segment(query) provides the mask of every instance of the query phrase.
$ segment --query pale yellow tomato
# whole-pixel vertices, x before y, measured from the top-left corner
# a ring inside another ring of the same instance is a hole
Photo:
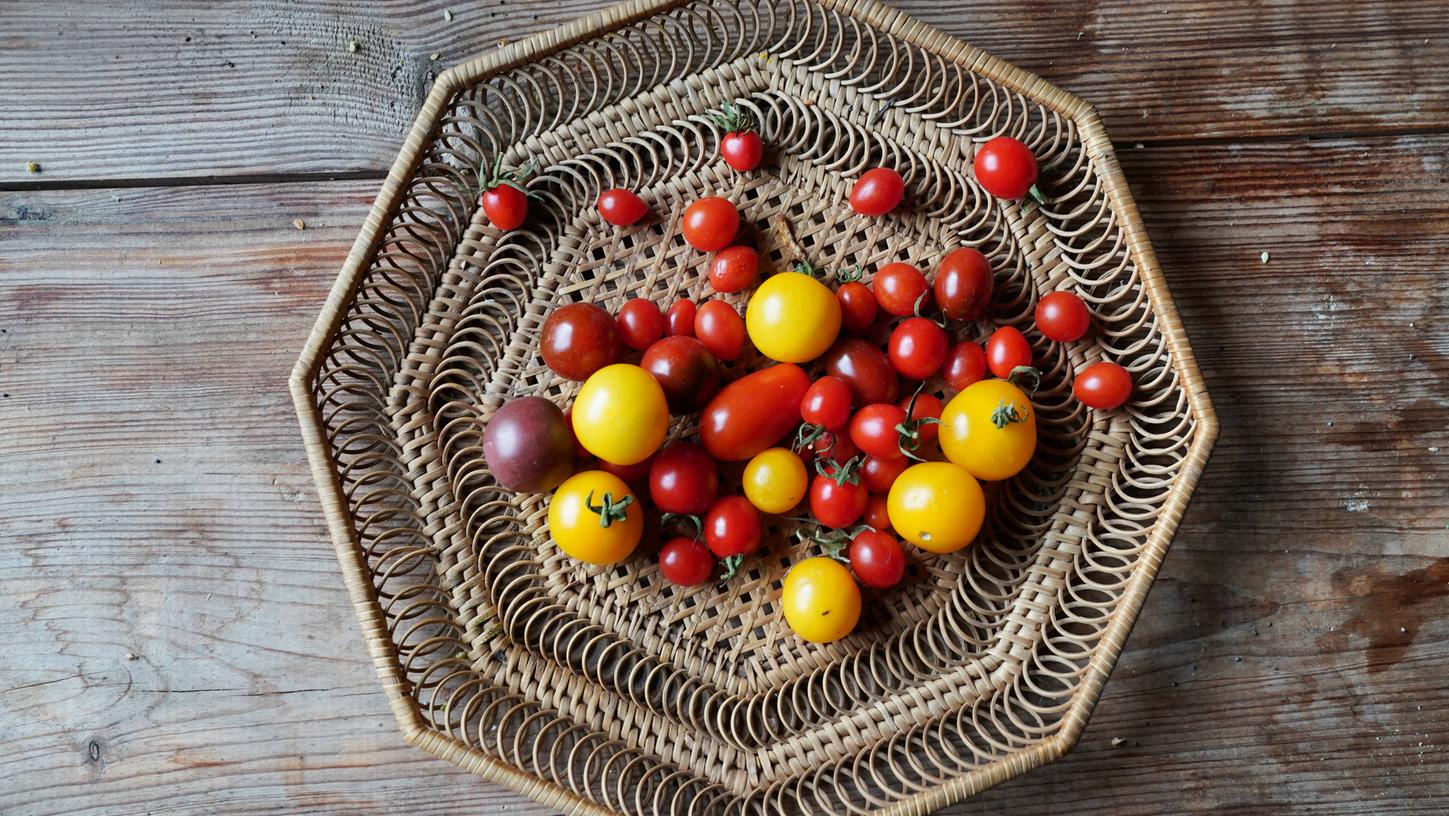
[[[780,362],[802,363],[820,356],[832,345],[838,335],[841,323],[841,308],[833,291],[815,278],[796,272],[783,272],[769,277],[756,290],[749,300],[746,313],[747,332],[752,343],[765,356]]]
[[[637,546],[643,530],[643,512],[639,502],[625,483],[617,477],[604,471],[595,470],[578,473],[561,484],[551,498],[548,514],[549,531],[555,543],[568,555],[591,564],[613,564],[627,557]]]
[[[947,462],[925,462],[908,467],[891,486],[887,499],[887,511],[891,526],[900,536],[928,551],[943,553],[956,551],[970,544],[978,534],[984,519],[985,505],[983,492],[977,480],[963,468]]]
[[[800,457],[787,449],[778,447],[766,450],[753,457],[746,466],[742,478],[744,495],[761,512],[773,514],[786,513],[795,507],[804,498],[808,485],[807,471]]]
[[[787,574],[783,585],[782,606],[787,623],[796,634],[805,640],[818,643],[832,642],[848,635],[857,624],[861,609],[860,591],[848,569],[840,563],[828,557],[811,557],[793,566]]]
[[[964,468],[978,479],[993,481],[1006,479],[1020,472],[1030,461],[1036,446],[1036,427],[1035,410],[1026,394],[1014,384],[1002,379],[986,379],[973,384],[952,398],[942,412],[938,437],[941,450],[950,461]]]
[[[646,459],[658,449],[668,430],[669,414],[663,390],[652,374],[636,365],[615,364],[598,370],[585,381],[572,405],[571,420],[575,435],[584,448],[602,460],[619,465],[633,465]]]

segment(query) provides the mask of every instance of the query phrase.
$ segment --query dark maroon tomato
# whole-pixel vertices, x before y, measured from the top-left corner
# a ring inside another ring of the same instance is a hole
[[[905,454],[900,449],[901,435],[897,428],[906,418],[906,411],[890,403],[870,404],[859,409],[851,420],[849,432],[852,443],[869,456],[884,459],[903,458]]]
[[[664,512],[692,515],[700,515],[707,511],[718,495],[718,475],[715,460],[699,445],[687,442],[677,442],[662,449],[655,455],[653,464],[649,471],[649,483],[650,497],[657,508]]]
[[[909,409],[909,419],[916,420],[913,424],[921,443],[928,444],[936,440],[939,432],[939,426],[938,422],[921,421],[928,419],[939,420],[944,407],[942,401],[933,394],[922,392],[914,397],[914,406],[911,397],[906,397],[900,400],[898,404],[903,410]]]
[[[499,183],[483,193],[480,198],[480,204],[493,227],[505,232],[513,230],[522,224],[526,218],[528,210],[528,199],[524,191],[510,183]]]
[[[699,251],[713,252],[723,249],[733,241],[740,225],[740,214],[733,202],[726,198],[716,196],[702,198],[690,204],[685,210],[680,221],[680,230],[687,243]]]
[[[715,565],[715,559],[710,550],[699,541],[683,537],[676,537],[665,543],[658,555],[660,571],[664,578],[672,583],[682,586],[693,586],[703,584],[709,580]]]
[[[898,540],[890,534],[876,530],[862,532],[854,537],[849,548],[849,557],[852,570],[859,581],[866,586],[877,589],[887,589],[897,584],[903,578],[906,564],[904,552]]]
[[[871,493],[882,494],[888,493],[891,486],[900,475],[905,470],[911,465],[911,461],[904,457],[882,458],[867,455],[862,464],[860,470],[862,482]]]
[[[794,430],[800,421],[800,405],[810,382],[803,369],[794,364],[780,363],[752,373],[730,383],[713,398],[701,414],[699,433],[701,441],[710,454],[720,461],[740,461],[748,459],[765,450]]]
[[[743,496],[727,496],[718,499],[709,509],[703,520],[705,542],[710,551],[720,558],[749,554],[757,550],[761,542],[763,528],[759,511]]]
[[[558,375],[571,380],[582,381],[599,369],[618,361],[623,352],[614,318],[599,306],[591,303],[572,303],[554,310],[545,321],[541,334],[540,350],[545,364]]]
[[[869,329],[876,319],[878,306],[874,295],[866,285],[858,281],[853,281],[841,285],[835,292],[842,311],[842,325],[851,332],[859,333]]]
[[[717,253],[711,261],[708,272],[708,277],[712,288],[721,293],[737,293],[754,284],[758,276],[759,264],[758,253],[753,248],[746,246],[731,246]]]
[[[698,307],[695,320],[694,334],[719,360],[728,362],[738,359],[743,351],[746,337],[745,323],[735,308],[722,300],[711,300]]]
[[[989,262],[983,254],[972,248],[961,248],[948,253],[942,260],[937,271],[934,284],[934,292],[936,303],[947,318],[958,320],[974,320],[984,315],[989,305],[993,288],[993,278]]]
[[[649,210],[648,205],[634,192],[619,187],[602,192],[596,204],[603,220],[617,226],[628,226],[636,223],[645,217]]]
[[[663,337],[665,329],[665,318],[655,303],[645,298],[634,298],[627,302],[620,308],[616,320],[618,332],[625,345],[637,351],[643,351]]]
[[[879,493],[872,493],[869,497],[862,519],[865,524],[879,531],[891,530],[891,526],[888,513],[888,503],[886,495]]]
[[[1073,393],[1079,401],[1088,406],[1102,410],[1111,410],[1120,406],[1130,398],[1133,386],[1130,373],[1123,367],[1115,363],[1104,361],[1091,365],[1075,376],[1073,387]]]
[[[878,270],[873,281],[873,292],[880,308],[889,314],[897,316],[907,316],[917,313],[918,306],[923,311],[929,304],[930,286],[921,271],[910,264],[897,262],[885,265]]]
[[[1084,336],[1090,327],[1090,312],[1082,299],[1073,293],[1065,291],[1054,291],[1041,298],[1035,311],[1035,322],[1039,331],[1049,339],[1059,342],[1073,342]]]
[[[575,444],[571,428],[562,411],[548,399],[536,396],[525,396],[508,401],[497,410],[487,424],[483,440],[484,457],[490,471],[499,484],[510,490],[525,492],[542,492],[556,487],[572,474],[575,461]]]
[[[935,374],[944,362],[949,348],[949,338],[944,329],[933,321],[923,317],[912,317],[901,322],[893,331],[889,341],[889,358],[896,371],[909,379],[924,380]]]
[[[564,411],[564,419],[568,427],[573,443],[575,455],[576,459],[581,461],[592,457],[592,454],[578,441],[577,436],[573,429],[572,420],[572,404],[570,407]]]
[[[837,342],[826,355],[826,373],[844,380],[850,387],[853,405],[860,406],[875,403],[895,402],[898,390],[898,378],[886,355],[874,344],[859,338],[846,338]]]
[[[892,168],[876,168],[865,172],[852,188],[849,197],[850,207],[860,214],[873,217],[884,215],[897,208],[904,195],[904,183],[900,174]]]
[[[671,305],[666,314],[666,336],[681,336],[692,337],[694,332],[694,325],[697,314],[697,306],[690,300],[680,300]]]
[[[811,512],[822,525],[836,529],[848,527],[861,518],[867,506],[869,494],[863,484],[849,482],[839,483],[824,475],[818,475],[812,480],[809,496]]]
[[[1006,136],[997,136],[980,147],[973,161],[973,167],[978,183],[990,194],[999,199],[1015,200],[1034,192],[1039,170],[1037,160],[1029,147],[1017,139]]]
[[[627,465],[613,463],[600,459],[596,463],[597,468],[616,476],[627,484],[634,485],[641,484],[649,477],[654,457],[652,456],[638,463]]]
[[[719,392],[723,374],[720,363],[702,342],[692,337],[675,336],[662,338],[645,351],[640,365],[658,380],[673,413],[690,413],[698,410]]]
[[[752,131],[735,131],[726,134],[721,142],[720,148],[723,159],[733,169],[740,172],[752,171],[759,165],[763,155],[763,143],[759,133]]]
[[[806,392],[801,405],[801,417],[803,421],[830,431],[835,431],[844,428],[850,418],[852,397],[849,385],[842,379],[827,375],[816,380]]]
[[[1032,351],[1029,343],[1021,332],[1013,327],[1005,326],[999,328],[988,338],[986,346],[986,356],[988,367],[995,376],[1003,379],[1008,378],[1015,368],[1032,365]]]
[[[987,371],[986,356],[980,345],[970,341],[961,341],[950,348],[941,373],[949,387],[958,392],[985,378]]]

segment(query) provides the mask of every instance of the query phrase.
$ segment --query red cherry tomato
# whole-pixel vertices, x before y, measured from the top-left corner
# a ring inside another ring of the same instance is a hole
[[[829,431],[837,431],[844,428],[850,417],[851,407],[851,393],[849,385],[842,379],[827,375],[816,380],[805,393],[801,406],[801,417],[803,421],[823,428]]]
[[[853,281],[841,285],[835,292],[842,311],[842,324],[847,330],[858,333],[867,330],[874,322],[879,308],[874,295],[866,285],[858,281]]]
[[[909,264],[897,262],[885,265],[878,270],[873,282],[873,291],[880,308],[891,315],[900,316],[909,316],[916,312],[918,301],[923,309],[929,305],[929,285],[924,275],[915,267]]]
[[[990,264],[983,254],[973,248],[961,248],[948,253],[942,260],[937,271],[934,284],[934,292],[936,303],[946,317],[955,320],[975,320],[985,313],[989,305],[993,287],[993,280]]]
[[[721,293],[734,293],[742,291],[755,283],[758,276],[759,262],[758,253],[753,248],[746,246],[732,246],[718,252],[709,265],[708,276],[712,288]]]
[[[620,309],[616,318],[617,327],[620,337],[625,344],[634,350],[643,351],[663,337],[666,327],[665,318],[655,303],[645,298],[634,298],[624,304]]]
[[[874,589],[886,589],[898,584],[904,575],[906,562],[904,552],[898,540],[888,533],[876,530],[862,532],[854,537],[849,548],[850,567],[861,583]]]
[[[1014,327],[1004,326],[999,328],[988,338],[986,346],[986,356],[989,369],[997,377],[1006,379],[1016,367],[1032,365],[1032,350],[1024,335]]]
[[[556,309],[548,316],[541,330],[540,352],[545,364],[558,375],[571,380],[583,381],[596,371],[617,361],[622,353],[615,319],[602,308],[592,303],[572,303]]]
[[[862,484],[849,482],[839,483],[826,475],[817,475],[812,481],[809,496],[811,512],[822,525],[836,529],[847,527],[860,519],[867,505],[869,493]]]
[[[744,496],[726,496],[715,501],[704,517],[704,537],[707,547],[717,556],[721,558],[752,553],[759,547],[763,530],[759,511]]]
[[[986,355],[980,345],[970,341],[962,341],[949,348],[942,371],[942,375],[949,387],[958,392],[985,378],[987,371]]]
[[[651,456],[641,462],[629,465],[622,465],[599,459],[596,464],[597,469],[613,474],[626,483],[632,485],[640,484],[648,478],[655,457]]]
[[[723,159],[730,167],[740,172],[747,172],[755,169],[760,163],[763,153],[763,143],[759,134],[753,131],[735,131],[726,134],[721,141],[720,148]]]
[[[703,251],[712,252],[724,249],[734,238],[739,228],[740,218],[738,210],[730,200],[722,197],[706,197],[693,202],[685,210],[681,220],[681,231],[686,241],[694,248]]]
[[[869,496],[862,520],[865,524],[877,530],[882,531],[890,530],[891,526],[888,514],[888,502],[886,494],[873,493]]]
[[[930,319],[922,317],[912,317],[901,322],[893,331],[889,341],[889,358],[896,371],[909,379],[924,380],[935,374],[944,362],[949,348],[949,338],[944,329]]]
[[[1091,365],[1075,376],[1073,387],[1073,393],[1079,401],[1088,406],[1102,410],[1112,410],[1126,402],[1131,395],[1133,385],[1130,373],[1123,367],[1115,363],[1104,361]]]
[[[657,508],[664,512],[693,515],[698,515],[707,511],[718,495],[718,475],[714,459],[701,447],[693,443],[677,442],[664,448],[657,453],[649,470],[650,497]]]
[[[765,450],[794,430],[800,421],[800,405],[810,382],[803,369],[793,364],[781,363],[752,373],[730,383],[713,398],[700,415],[699,438],[711,455],[722,461],[740,461],[748,459]]]
[[[904,457],[886,458],[867,456],[861,466],[860,471],[862,482],[871,493],[884,495],[889,492],[890,487],[904,470],[910,466],[911,461]]]
[[[728,362],[739,358],[743,350],[746,336],[746,328],[743,320],[734,307],[722,300],[710,300],[698,308],[695,320],[694,334],[719,360]]]
[[[911,397],[905,397],[897,404],[904,410],[910,409],[909,419],[920,420],[929,418],[939,420],[941,416],[944,406],[941,400],[933,394],[923,392],[914,396],[914,406],[911,407]],[[921,443],[928,444],[936,440],[939,432],[939,425],[935,422],[918,422],[916,426]]]
[[[904,454],[900,449],[900,434],[896,427],[906,420],[906,412],[898,406],[886,403],[868,405],[859,409],[851,420],[849,434],[852,441],[858,448],[869,456],[884,459],[903,458]]]
[[[1039,170],[1037,161],[1030,148],[1017,139],[1006,136],[999,136],[985,143],[977,152],[973,164],[977,181],[989,194],[1000,199],[1013,200],[1019,199],[1028,194],[1036,183]]]
[[[501,183],[482,193],[480,203],[492,226],[504,232],[510,231],[521,225],[526,218],[528,207],[528,199],[523,191],[509,183]]]
[[[672,413],[691,413],[700,409],[717,393],[721,385],[723,373],[718,361],[702,342],[693,337],[673,336],[664,338],[648,347],[639,365],[650,373],[660,384]]]
[[[859,214],[875,217],[888,213],[899,205],[904,195],[904,181],[898,172],[889,168],[876,168],[865,172],[853,187],[849,196],[849,205]]]
[[[1084,302],[1076,294],[1066,291],[1054,291],[1041,298],[1035,311],[1035,320],[1038,330],[1049,339],[1059,342],[1071,342],[1079,339],[1086,334],[1090,326],[1090,313]]]
[[[671,305],[666,314],[666,336],[693,336],[697,309],[693,302],[688,300],[680,300]]]
[[[597,203],[598,210],[604,221],[617,226],[628,226],[636,223],[647,215],[649,208],[642,198],[630,190],[619,188],[602,191]]]
[[[564,418],[569,430],[571,436],[573,440],[574,450],[576,458],[582,461],[592,457],[592,454],[579,441],[576,433],[573,428],[572,417],[572,404],[564,412]]]
[[[714,568],[715,560],[710,550],[699,541],[684,537],[677,537],[667,542],[661,549],[658,556],[660,571],[664,578],[672,583],[682,586],[692,586],[702,584],[709,580]]]
[[[859,338],[847,338],[836,343],[826,355],[826,373],[844,380],[850,387],[853,405],[860,406],[875,403],[895,402],[898,389],[898,378],[886,355],[874,344]]]

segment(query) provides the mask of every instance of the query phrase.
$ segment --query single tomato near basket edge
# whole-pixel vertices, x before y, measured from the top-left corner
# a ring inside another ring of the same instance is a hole
[[[900,174],[892,168],[875,168],[865,172],[853,186],[849,196],[850,206],[859,214],[875,217],[887,214],[896,208],[904,198],[904,183]]]
[[[791,567],[783,582],[781,606],[787,623],[798,636],[809,642],[826,643],[845,637],[855,628],[861,613],[861,597],[859,589],[847,568],[831,558],[817,556],[803,560]]]
[[[548,399],[537,396],[524,396],[507,401],[497,409],[489,420],[483,436],[483,453],[489,470],[500,485],[510,490],[525,492],[535,492],[553,489],[571,475],[575,462],[575,445],[573,435],[563,412]]]
[[[1038,329],[1048,339],[1059,342],[1073,342],[1084,336],[1090,328],[1090,311],[1080,297],[1073,293],[1065,291],[1054,291],[1042,297],[1039,301],[1034,313],[1035,322]]]
[[[643,530],[643,509],[626,484],[616,476],[602,471],[594,470],[575,474],[559,486],[551,498],[548,514],[549,532],[554,541],[565,553],[578,560],[597,565],[616,563],[629,555],[638,544]]]
[[[1100,410],[1111,410],[1121,406],[1130,398],[1133,386],[1130,373],[1123,367],[1115,363],[1104,361],[1093,364],[1075,376],[1073,384],[1073,392],[1077,399],[1084,404]]]
[[[792,432],[800,421],[800,404],[809,385],[809,378],[798,365],[781,363],[752,373],[730,383],[712,399],[701,414],[699,432],[700,440],[711,455],[722,461],[740,461],[748,459],[772,446],[787,434]]]
[[[1036,187],[1039,171],[1037,159],[1029,147],[1019,140],[1008,136],[998,136],[988,141],[979,148],[973,162],[973,168],[978,182],[988,193],[997,198],[1008,200],[1017,200],[1029,194],[1039,201],[1043,199]]]

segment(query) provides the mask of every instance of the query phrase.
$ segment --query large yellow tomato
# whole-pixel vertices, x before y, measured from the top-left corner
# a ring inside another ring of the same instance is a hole
[[[925,462],[908,467],[892,484],[887,499],[887,512],[892,528],[905,539],[926,550],[943,553],[956,551],[970,544],[981,530],[985,511],[984,495],[978,481],[963,468],[947,462]]]
[[[584,382],[572,406],[572,426],[580,444],[592,454],[607,462],[620,465],[637,464],[652,455],[662,443],[668,428],[669,414],[663,390],[653,375],[636,365],[615,364],[599,369]]]
[[[938,437],[941,449],[947,458],[979,479],[990,481],[1002,480],[1017,474],[1029,463],[1036,447],[1036,422],[1034,409],[1028,397],[1015,385],[1005,380],[987,379],[973,384],[952,398],[942,412]]]
[[[625,482],[610,473],[594,470],[578,473],[567,480],[553,493],[548,512],[549,531],[554,541],[567,555],[592,564],[613,564],[627,557],[639,543],[643,527],[643,510]]]
[[[818,643],[828,643],[849,635],[858,621],[861,609],[861,598],[859,589],[847,568],[835,560],[825,557],[811,557],[793,566],[787,574],[783,585],[782,606],[786,621],[795,633],[805,640]]]
[[[841,323],[841,308],[833,291],[815,278],[796,272],[786,272],[772,275],[760,285],[748,302],[745,325],[751,342],[764,355],[779,362],[802,363],[820,356],[832,345],[838,335]]]
[[[800,457],[787,449],[778,447],[766,450],[758,454],[749,461],[742,475],[743,490],[746,497],[757,509],[765,513],[779,514],[791,511],[804,497],[809,484],[806,469]]]

